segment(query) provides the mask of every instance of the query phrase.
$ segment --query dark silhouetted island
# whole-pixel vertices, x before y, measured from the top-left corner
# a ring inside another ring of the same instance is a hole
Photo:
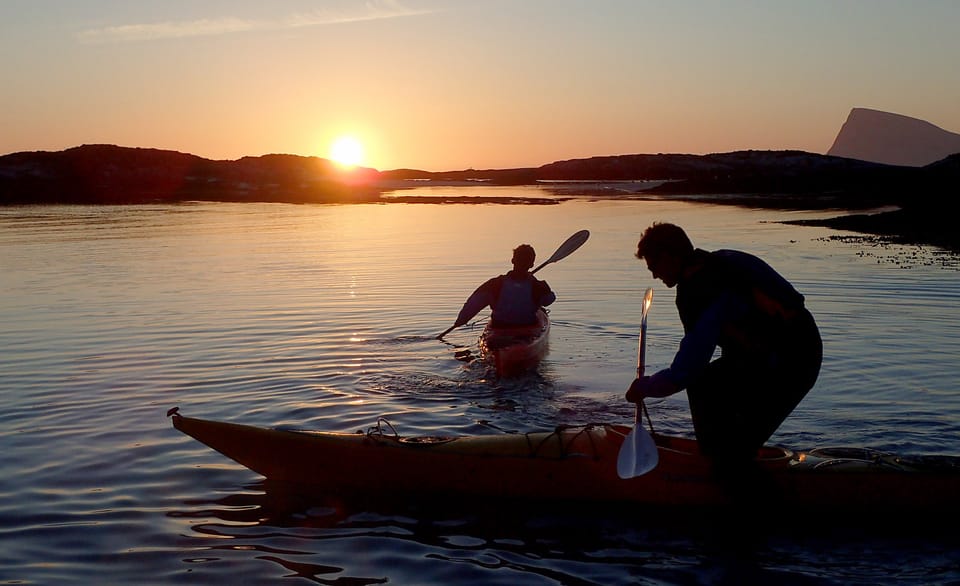
[[[952,200],[960,190],[960,153],[921,167],[888,164],[800,151],[744,151],[703,155],[677,154],[634,154],[559,161],[534,168],[499,169],[434,172],[410,169],[383,171],[362,167],[344,169],[323,158],[276,154],[220,162],[174,151],[106,145],[85,145],[56,152],[23,152],[0,156],[0,205],[49,204],[135,204],[198,201],[311,203],[429,202],[436,204],[451,200],[383,197],[383,193],[409,186],[467,181],[491,185],[554,185],[567,182],[606,183],[642,182],[644,186],[619,193],[604,186],[604,197],[666,198],[781,209],[833,209],[865,212],[816,222],[821,225],[884,236],[918,244],[933,244],[960,252],[960,238],[951,221]],[[558,203],[556,198],[490,198],[469,198],[470,203],[527,204]],[[866,213],[887,206],[896,209],[880,213]],[[580,195],[591,195],[586,185]]]
[[[349,202],[378,200],[381,192],[373,186],[379,173],[365,167],[343,170],[326,159],[289,155],[271,155],[243,158],[233,161],[216,161],[174,151],[106,145],[85,145],[56,152],[21,152],[0,157],[0,204],[135,204],[199,200],[241,202]]]

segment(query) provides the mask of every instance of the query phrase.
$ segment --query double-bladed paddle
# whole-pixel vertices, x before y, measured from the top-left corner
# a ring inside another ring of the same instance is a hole
[[[642,398],[637,404],[634,427],[625,439],[618,454],[617,471],[620,478],[625,479],[631,478],[645,474],[655,468],[658,462],[658,451],[652,436],[643,428],[641,416],[644,409]],[[645,366],[645,354],[647,319],[649,308],[652,303],[653,289],[648,287],[644,295],[642,309],[638,353],[637,377],[643,377]]]
[[[589,230],[581,230],[571,236],[559,246],[557,250],[545,261],[531,271],[532,275],[547,265],[558,261],[568,256],[578,249],[586,242],[590,235]],[[455,324],[436,337],[437,339],[441,339],[447,334],[461,324]]]

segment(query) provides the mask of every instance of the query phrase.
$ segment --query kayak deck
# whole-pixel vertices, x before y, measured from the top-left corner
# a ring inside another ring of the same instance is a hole
[[[764,503],[788,506],[793,510],[808,509],[879,513],[885,510],[925,510],[957,514],[960,489],[960,464],[951,463],[907,462],[901,459],[866,459],[812,452],[798,454],[779,447],[763,447],[749,469],[726,481],[719,479],[711,463],[699,454],[694,440],[656,434],[660,463],[649,474],[622,480],[616,473],[616,456],[630,428],[620,425],[598,424],[519,434],[446,437],[406,437],[384,432],[380,425],[365,433],[345,433],[279,430],[185,417],[173,409],[171,413],[174,427],[271,481],[327,494],[388,494],[392,497],[432,500],[481,498],[487,500],[582,501],[682,507],[715,507],[743,503],[743,498],[761,497]]]

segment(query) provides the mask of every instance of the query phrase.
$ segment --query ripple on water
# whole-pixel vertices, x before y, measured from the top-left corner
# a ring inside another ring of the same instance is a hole
[[[12,583],[235,583],[271,583],[290,575],[321,583],[511,584],[750,583],[931,583],[958,581],[956,538],[792,529],[755,533],[755,539],[729,540],[728,525],[656,523],[652,511],[499,510],[471,500],[461,512],[319,503],[266,489],[259,477],[173,429],[165,411],[177,405],[187,415],[269,426],[364,432],[383,418],[404,435],[518,432],[600,421],[632,422],[633,410],[622,395],[635,374],[640,295],[651,279],[632,255],[643,217],[679,221],[707,248],[742,247],[763,255],[797,283],[821,325],[827,357],[818,383],[772,440],[788,447],[857,446],[900,452],[960,454],[960,395],[957,391],[960,323],[952,318],[960,292],[958,273],[917,262],[896,264],[855,243],[819,240],[831,231],[766,223],[775,212],[660,202],[574,201],[555,206],[411,205],[303,206],[208,204],[177,206],[16,208],[0,210],[0,322],[0,446],[0,581]],[[450,325],[466,296],[483,280],[506,269],[511,242],[531,241],[543,255],[568,235],[586,226],[592,237],[575,255],[542,270],[559,297],[552,309],[551,351],[537,375],[498,381],[476,357],[481,320],[450,333],[445,344],[433,338]],[[682,336],[672,291],[658,286],[650,318],[647,369],[667,367]],[[658,432],[690,436],[689,412],[683,394],[647,403]],[[499,227],[465,234],[464,225]]]

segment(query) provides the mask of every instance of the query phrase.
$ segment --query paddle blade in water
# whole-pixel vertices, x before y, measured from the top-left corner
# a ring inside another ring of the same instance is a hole
[[[643,475],[655,468],[658,463],[658,451],[653,439],[647,431],[642,428],[639,421],[625,439],[618,454],[617,471],[620,478],[625,479]]]

